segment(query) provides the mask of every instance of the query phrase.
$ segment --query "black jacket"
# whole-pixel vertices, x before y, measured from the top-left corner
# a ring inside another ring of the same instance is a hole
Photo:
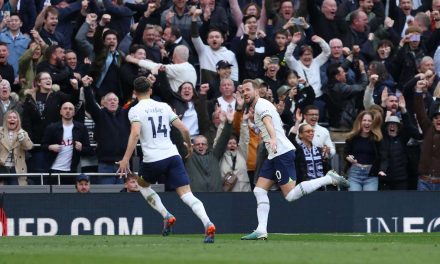
[[[34,144],[39,144],[42,140],[46,127],[53,122],[56,122],[60,120],[60,108],[62,104],[68,101],[72,102],[75,106],[78,103],[79,91],[75,89],[73,94],[69,95],[59,91],[55,92],[50,92],[47,97],[45,106],[44,110],[42,114],[40,114],[37,107],[34,93],[28,94],[26,96],[23,105],[23,115],[22,125],[23,129],[27,131],[31,139]]]
[[[76,172],[80,159],[81,154],[90,155],[92,154],[92,149],[90,145],[88,133],[86,128],[84,124],[74,121],[73,122],[74,126],[72,131],[73,145],[73,153],[70,171],[72,172]],[[63,139],[63,126],[62,121],[58,121],[60,122],[53,123],[48,126],[45,131],[42,143],[42,149],[48,152],[47,158],[47,162],[50,168],[57,157],[58,153],[48,150],[49,145],[56,144],[60,144]],[[82,146],[82,151],[75,150],[75,142],[81,142]]]
[[[84,87],[84,91],[86,104],[86,109],[91,115],[95,123],[94,137],[97,143],[97,153],[98,161],[112,163],[121,160],[125,153],[130,132],[131,126],[128,117],[128,112],[129,110],[119,107],[115,113],[112,113],[105,108],[100,108],[97,104],[95,100],[90,87]]]

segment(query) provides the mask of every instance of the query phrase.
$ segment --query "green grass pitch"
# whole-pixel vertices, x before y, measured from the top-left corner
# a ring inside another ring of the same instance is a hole
[[[425,233],[423,234],[269,234],[269,241],[240,241],[241,234],[217,234],[215,244],[202,244],[203,235],[172,235],[168,237],[162,237],[158,235],[132,236],[74,236],[38,237],[0,237],[0,264],[7,263],[27,263],[38,264],[59,263],[63,264],[72,263],[78,264],[83,263],[105,264],[118,263],[192,263],[299,263],[400,263],[440,263],[440,233]]]

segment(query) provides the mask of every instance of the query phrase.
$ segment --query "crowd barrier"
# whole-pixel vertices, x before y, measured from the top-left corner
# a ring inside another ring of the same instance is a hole
[[[346,233],[357,232],[366,233],[389,232],[440,232],[440,192],[399,191],[389,192],[316,192],[290,204],[284,200],[280,192],[269,192],[271,204],[268,228],[269,233],[326,233],[341,232]],[[160,235],[162,227],[162,220],[159,214],[151,208],[139,193],[101,194],[103,193],[75,194],[60,193],[56,194],[6,194],[4,198],[4,206],[8,219],[8,236],[55,235],[132,235],[155,234]],[[256,204],[253,193],[195,193],[202,200],[211,219],[216,225],[218,233],[248,233],[257,227]],[[203,228],[200,221],[175,193],[161,193],[162,202],[178,219],[174,231],[179,234],[188,233],[203,233]]]

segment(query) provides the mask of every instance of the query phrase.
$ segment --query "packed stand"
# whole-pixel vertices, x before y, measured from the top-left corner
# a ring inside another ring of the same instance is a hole
[[[440,0],[145,0],[0,0],[0,108],[2,127],[0,131],[0,169],[2,173],[17,173],[21,176],[0,178],[1,184],[42,184],[40,177],[26,177],[26,173],[108,173],[107,177],[85,177],[87,184],[123,184],[125,180],[116,176],[117,163],[124,155],[130,133],[129,111],[137,102],[133,93],[133,80],[143,75],[153,84],[153,99],[169,104],[188,129],[192,140],[193,153],[185,162],[193,191],[219,192],[226,191],[248,192],[252,190],[262,162],[268,155],[264,141],[254,120],[254,108],[245,103],[242,82],[251,79],[257,83],[259,96],[273,104],[281,118],[286,135],[295,147],[295,163],[298,183],[323,177],[331,168],[337,152],[330,134],[342,134],[346,140],[341,155],[345,167],[340,169],[350,180],[350,191],[399,190],[440,190],[440,151],[438,147],[440,128],[440,47]],[[173,128],[169,132],[158,123],[154,134],[169,135],[183,157],[188,157],[187,148],[179,131]],[[74,178],[63,178],[61,184],[76,184]],[[339,190],[331,186],[324,186],[321,190]],[[56,184],[48,177],[43,184]]]

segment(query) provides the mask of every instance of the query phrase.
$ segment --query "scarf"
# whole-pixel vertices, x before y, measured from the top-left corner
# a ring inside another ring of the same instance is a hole
[[[309,151],[308,147],[302,142],[300,144],[301,148],[302,147],[307,167],[307,176],[310,180],[311,179],[319,178],[324,176],[324,172],[322,158],[317,147],[313,145]]]

